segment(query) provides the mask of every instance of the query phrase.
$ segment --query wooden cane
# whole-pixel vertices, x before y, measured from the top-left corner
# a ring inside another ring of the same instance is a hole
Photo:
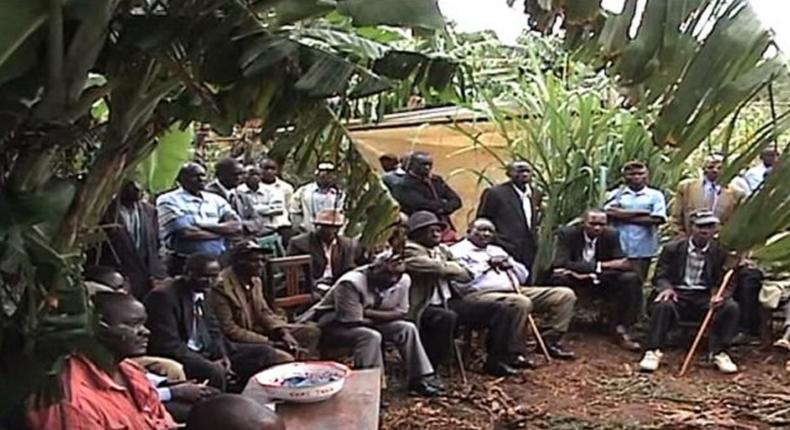
[[[715,309],[711,306],[710,306],[704,318],[690,349],[686,355],[679,373],[681,377],[685,375],[698,346],[712,318]],[[714,300],[717,301],[721,299],[728,286],[735,269],[731,269],[725,274],[720,287],[715,296]]]
[[[467,376],[465,372],[465,367],[461,352],[455,340],[454,335],[451,335],[450,342],[451,342],[455,358],[457,364],[461,375],[463,385],[466,386],[468,383]],[[443,306],[444,310],[450,310],[447,303],[447,299],[444,295],[444,292],[442,291],[440,286],[436,286],[437,290],[441,299]]]
[[[531,314],[527,314],[528,322],[533,333],[546,360],[550,363],[552,360],[550,355],[545,344],[537,326]],[[521,294],[521,293],[517,286],[513,273],[509,269],[506,272],[508,276],[511,286],[516,294]]]

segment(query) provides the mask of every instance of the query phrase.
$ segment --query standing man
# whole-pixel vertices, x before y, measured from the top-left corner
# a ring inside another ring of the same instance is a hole
[[[194,254],[187,259],[185,276],[175,278],[170,284],[152,290],[145,302],[149,317],[147,325],[151,332],[151,341],[148,349],[151,354],[171,358],[181,363],[188,378],[200,381],[208,380],[209,385],[224,390],[230,379],[237,375],[234,388],[243,387],[247,379],[259,370],[278,362],[279,356],[273,347],[262,344],[228,344],[218,325],[212,310],[206,303],[207,296],[218,281],[221,268],[215,257],[198,254]]]
[[[664,246],[659,258],[653,282],[655,289],[651,306],[647,343],[644,356],[639,364],[640,370],[648,372],[655,371],[659,366],[662,355],[661,351],[667,334],[680,319],[702,319],[710,306],[717,309],[713,317],[709,342],[709,352],[718,370],[724,373],[735,373],[738,369],[726,352],[736,332],[739,315],[739,305],[728,295],[717,301],[712,297],[713,290],[720,284],[724,274],[724,266],[727,255],[726,250],[713,239],[718,227],[718,220],[711,211],[700,211],[691,216],[691,237],[676,240]]]
[[[663,192],[647,186],[649,173],[646,165],[640,161],[630,161],[625,164],[622,169],[625,185],[609,192],[607,196],[605,206],[607,217],[619,233],[621,247],[633,268],[639,275],[643,283],[646,279],[652,259],[657,254],[658,242],[658,226],[666,222],[666,204]]]
[[[396,156],[389,154],[382,155],[379,159],[384,172],[381,177],[382,181],[390,192],[392,193],[395,188],[405,176],[407,171],[405,169],[408,165],[412,153],[410,152],[401,156],[400,161],[395,158],[396,162],[393,166],[392,159]],[[385,156],[390,158],[385,159]]]
[[[517,307],[503,301],[479,301],[465,300],[451,283],[470,283],[473,279],[472,274],[454,259],[449,249],[440,243],[442,232],[446,227],[435,214],[425,211],[417,211],[408,220],[408,240],[405,248],[406,268],[413,281],[410,296],[410,318],[418,324],[426,351],[434,367],[448,361],[458,324],[478,329],[487,329],[487,359],[484,369],[487,373],[497,376],[511,376],[517,374],[517,368],[529,367],[531,363],[525,358],[525,342],[523,336],[528,314],[523,307]]]
[[[495,243],[500,246],[517,261],[528,268],[532,267],[538,248],[536,230],[539,220],[539,214],[542,194],[531,186],[531,168],[526,161],[517,160],[509,163],[506,167],[506,173],[510,180],[487,189],[483,192],[478,206],[477,217],[489,219],[494,225],[496,230]]]
[[[312,276],[315,287],[322,291],[328,290],[340,276],[357,266],[361,256],[360,248],[356,240],[338,234],[346,219],[341,212],[334,210],[324,210],[317,213],[314,219],[314,230],[294,237],[290,242],[286,252],[287,256],[298,255],[310,255],[312,259]]]
[[[247,237],[253,238],[263,235],[266,231],[263,220],[256,212],[251,200],[245,195],[237,191],[237,187],[242,184],[244,177],[244,169],[242,164],[237,159],[227,157],[219,160],[215,164],[216,179],[206,186],[206,191],[218,195],[227,201],[240,218],[242,225],[242,234]],[[240,237],[235,239],[242,240]]]
[[[311,324],[289,324],[273,312],[266,303],[262,281],[260,277],[265,265],[265,250],[253,242],[237,244],[231,252],[231,265],[220,273],[221,281],[215,285],[207,300],[217,318],[220,329],[230,342],[269,345],[276,349],[277,362],[293,361],[296,354],[316,359],[320,332],[320,328]]]
[[[26,413],[27,428],[41,430],[84,429],[95,430],[117,428],[144,430],[156,430],[176,428],[176,423],[162,405],[157,392],[147,379],[143,369],[129,358],[145,354],[150,331],[145,327],[146,311],[142,304],[130,295],[110,292],[96,294],[92,299],[95,306],[97,323],[94,329],[100,347],[106,351],[111,360],[102,364],[82,354],[71,355],[66,358],[59,378],[63,391],[63,397],[47,406],[33,399]]]
[[[289,216],[288,205],[293,194],[293,188],[290,184],[279,178],[279,166],[274,160],[267,158],[262,161],[260,169],[254,165],[248,167],[245,182],[238,187],[238,192],[249,198],[257,214],[262,218],[264,227],[266,232],[275,232],[279,235],[284,246],[286,246],[292,235],[291,221]]]
[[[180,185],[178,189],[161,195],[157,200],[157,209],[159,214],[160,236],[168,250],[167,263],[168,275],[173,276],[181,275],[186,258],[193,253],[199,253],[217,257],[226,251],[226,241],[242,233],[242,225],[239,217],[225,199],[215,194],[203,191],[205,186],[206,170],[198,164],[190,162],[184,165],[179,172],[177,179]]]
[[[137,183],[128,180],[121,188],[119,193],[106,212],[101,224],[106,237],[98,250],[98,261],[101,265],[115,268],[129,281],[131,294],[140,300],[150,291],[155,280],[161,280],[167,275],[159,255],[158,218],[156,208],[142,199],[142,193]]]
[[[294,226],[305,232],[313,231],[316,214],[324,210],[343,211],[346,197],[338,185],[335,173],[337,167],[331,162],[322,162],[317,165],[315,173],[315,181],[298,188],[291,198],[289,213]]]
[[[760,155],[760,163],[746,171],[744,178],[748,186],[747,194],[751,194],[755,192],[764,181],[773,168],[779,156],[779,152],[774,148],[765,148]]]
[[[705,159],[703,166],[703,177],[699,179],[689,179],[679,182],[670,218],[671,225],[676,235],[682,237],[686,237],[690,234],[691,222],[690,214],[700,210],[712,211],[722,224],[726,223],[729,218],[745,197],[744,193],[731,186],[726,186],[719,184],[719,177],[722,169],[723,157],[718,154],[712,154]]]
[[[572,359],[576,357],[572,352],[563,350],[560,343],[572,320],[576,296],[573,290],[567,287],[521,287],[526,284],[530,273],[525,266],[513,258],[502,248],[493,244],[496,230],[492,222],[484,218],[478,218],[471,225],[466,239],[450,247],[450,251],[458,262],[473,274],[472,282],[455,284],[464,300],[480,302],[502,302],[521,308],[528,314],[535,310],[549,313],[548,321],[549,329],[542,334],[551,357],[561,359]]]
[[[426,152],[417,151],[410,156],[406,175],[397,183],[392,192],[394,198],[400,205],[402,212],[411,215],[418,211],[427,211],[435,214],[446,227],[442,237],[442,242],[454,242],[456,238],[455,230],[449,217],[462,206],[460,197],[440,176],[432,174],[433,158]]]
[[[300,317],[300,321],[315,320],[322,328],[323,344],[345,346],[353,349],[355,368],[380,368],[384,365],[381,344],[382,340],[395,343],[407,368],[410,390],[422,396],[431,397],[443,394],[441,388],[434,384],[434,370],[424,350],[417,327],[406,319],[409,307],[410,277],[404,273],[404,264],[401,256],[385,251],[375,257],[372,263],[344,274],[319,302]]]
[[[604,298],[614,306],[613,325],[614,338],[621,347],[627,350],[637,351],[641,346],[630,338],[629,328],[636,323],[641,312],[643,299],[641,279],[633,270],[621,247],[619,236],[616,230],[607,228],[607,215],[603,210],[589,209],[584,212],[583,221],[580,225],[562,227],[558,232],[553,269],[549,284],[571,286],[579,294],[583,293]]]

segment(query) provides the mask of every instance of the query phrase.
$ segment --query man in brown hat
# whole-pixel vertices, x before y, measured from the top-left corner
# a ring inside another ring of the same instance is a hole
[[[294,237],[290,240],[286,253],[288,255],[310,255],[312,259],[312,277],[316,288],[322,291],[328,290],[340,276],[357,266],[361,253],[357,241],[339,234],[340,230],[345,223],[345,219],[341,211],[328,209],[317,213],[314,220],[314,230]]]
[[[289,324],[273,312],[268,306],[264,297],[262,282],[260,276],[265,264],[265,250],[253,242],[242,242],[234,247],[231,252],[231,265],[220,273],[221,282],[215,284],[207,299],[216,317],[219,327],[227,339],[232,342],[269,345],[276,348],[276,362],[293,361],[297,353],[310,357],[316,357],[318,341],[320,336],[320,330],[315,324]]]

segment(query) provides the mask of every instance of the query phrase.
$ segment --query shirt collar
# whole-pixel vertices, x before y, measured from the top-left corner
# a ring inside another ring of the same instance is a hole
[[[525,187],[524,192],[520,189],[514,184],[513,183],[513,187],[519,196],[523,198],[524,197],[531,197],[531,188],[529,184],[526,184]]]
[[[586,232],[584,230],[583,232],[583,236],[586,244],[590,244],[595,245],[597,241],[598,238],[589,238]]]
[[[205,298],[205,293],[203,292],[193,292],[192,295],[192,299],[194,303],[196,303],[200,300],[204,300]]]
[[[688,241],[689,245],[689,250],[690,252],[703,253],[703,254],[707,252],[710,246],[710,242],[709,242],[702,248],[700,248],[696,246],[691,238],[690,237]]]
[[[634,190],[631,188],[625,185],[623,193],[624,194],[643,195],[647,193],[647,191],[648,187],[646,186],[642,188],[639,190]]]
[[[198,195],[193,194],[188,191],[182,187],[179,187],[178,191],[187,198],[194,200],[203,200],[204,198],[204,191],[200,191]]]
[[[720,185],[707,179],[708,178],[704,178],[703,181],[703,183],[706,188],[711,187],[715,190],[719,191]]]

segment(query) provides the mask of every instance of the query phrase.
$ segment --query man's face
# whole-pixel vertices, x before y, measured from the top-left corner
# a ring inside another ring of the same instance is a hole
[[[334,171],[330,170],[319,170],[316,176],[316,183],[321,187],[327,187],[331,186],[335,184],[335,175]]]
[[[245,177],[245,182],[248,187],[252,189],[257,189],[260,182],[261,175],[259,169],[254,168],[247,170]]]
[[[261,165],[261,178],[263,182],[268,183],[272,183],[276,181],[279,170],[277,163],[272,160],[265,160]]]
[[[316,235],[323,241],[328,243],[334,240],[338,236],[340,227],[331,225],[316,225]]]
[[[430,156],[424,155],[414,155],[410,160],[409,167],[411,172],[415,175],[419,177],[428,177],[431,173],[433,165],[433,160]]]
[[[241,255],[234,264],[234,268],[240,275],[255,276],[260,276],[264,268],[266,261],[265,255],[261,252],[251,252]]]
[[[431,248],[438,246],[441,242],[442,231],[442,227],[438,225],[433,225],[423,228],[417,235],[415,240],[422,245],[426,247]]]
[[[113,311],[100,316],[101,320],[97,329],[97,336],[102,344],[106,347],[118,358],[124,358],[144,355],[147,349],[150,332],[144,325],[147,317],[145,307],[138,301],[131,298],[121,306],[117,306]]]
[[[203,167],[195,164],[191,166],[186,170],[184,171],[179,179],[181,186],[188,191],[193,192],[198,192],[204,189],[206,182],[206,172]]]
[[[626,184],[630,187],[639,189],[643,187],[647,184],[648,178],[648,170],[645,168],[634,168],[624,173],[624,177]]]
[[[201,292],[206,293],[217,284],[221,268],[218,262],[212,261],[201,267],[187,272],[187,278],[188,284],[194,292]]]
[[[469,240],[475,245],[479,247],[484,248],[493,241],[495,234],[495,227],[490,221],[484,220],[476,220],[473,224],[469,232]]]
[[[722,161],[713,161],[713,160],[706,163],[703,167],[703,173],[706,179],[712,182],[717,182],[722,166]]]
[[[773,167],[778,157],[778,153],[776,151],[770,150],[768,151],[764,151],[761,155],[761,159],[765,167]]]
[[[714,223],[715,224],[708,224],[700,226],[692,225],[691,234],[692,232],[692,238],[697,245],[703,246],[709,242],[713,239],[718,229],[718,225]]]
[[[134,203],[138,201],[142,198],[142,194],[140,189],[137,183],[133,181],[129,181],[122,187],[119,193],[119,198],[121,202],[125,204],[129,204]]]
[[[388,261],[386,264],[371,273],[371,281],[374,286],[380,289],[386,289],[396,284],[402,277],[405,272],[405,262],[401,259]]]
[[[589,212],[584,221],[583,227],[588,237],[593,238],[599,237],[602,233],[607,224],[607,217],[605,213],[599,212]]]
[[[529,166],[526,162],[518,162],[513,164],[507,172],[508,176],[513,183],[517,185],[521,185],[528,184],[531,179],[531,170]]]
[[[217,176],[222,185],[229,189],[234,188],[241,184],[241,183],[244,178],[244,169],[241,163],[237,162],[230,165],[225,169],[221,172],[217,172]]]

